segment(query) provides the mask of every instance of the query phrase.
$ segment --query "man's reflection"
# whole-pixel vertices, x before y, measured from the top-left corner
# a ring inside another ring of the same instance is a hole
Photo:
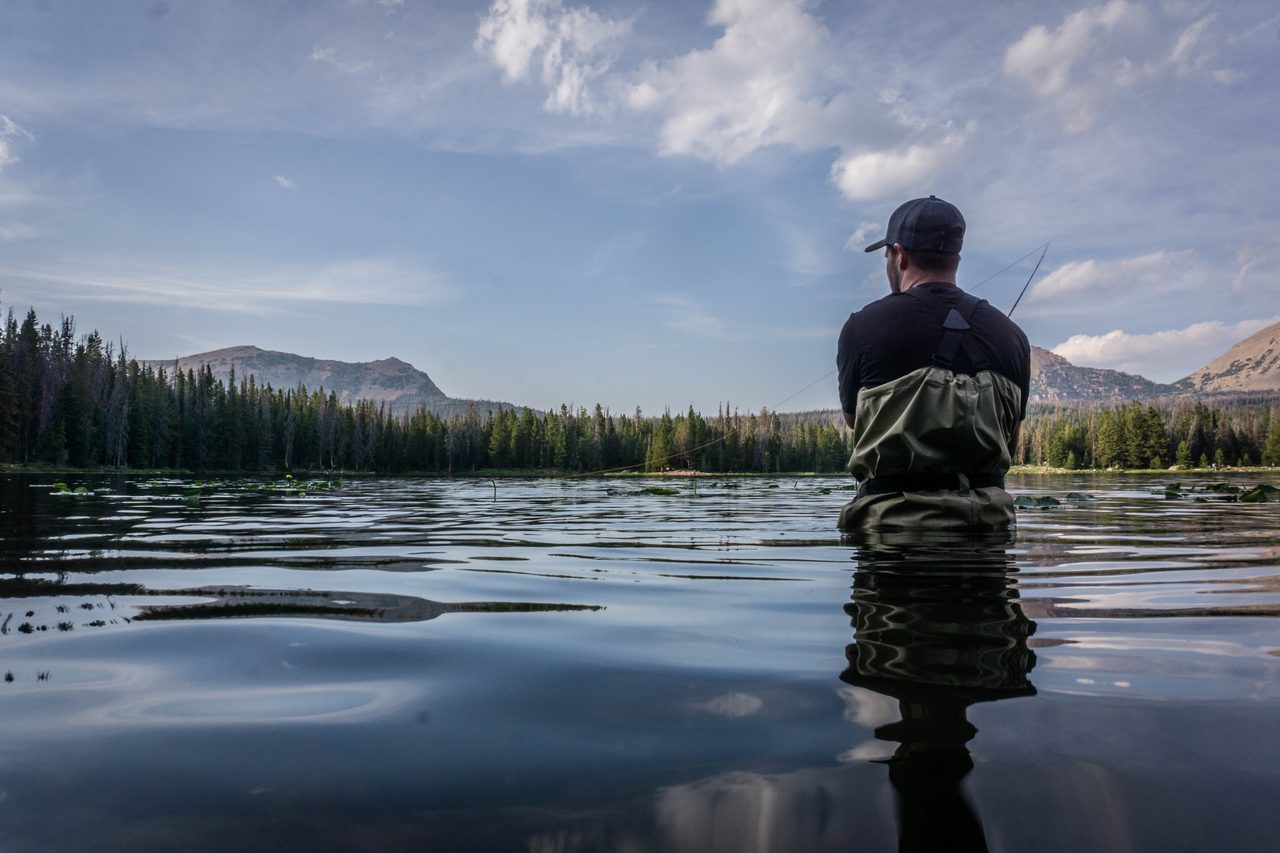
[[[1026,643],[1036,627],[1021,611],[1013,575],[1016,570],[1006,551],[1013,537],[1003,532],[980,537],[930,537],[884,534],[859,540],[852,603],[845,606],[853,621],[856,640],[845,649],[849,665],[841,677],[845,682],[897,699],[902,720],[875,729],[877,738],[899,744],[888,763],[891,781],[898,795],[899,850],[987,850],[982,826],[960,783],[974,766],[966,744],[978,733],[965,715],[970,704],[1036,694],[1027,676],[1036,658]]]

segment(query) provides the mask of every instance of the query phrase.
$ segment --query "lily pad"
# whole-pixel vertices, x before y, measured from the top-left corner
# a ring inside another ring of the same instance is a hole
[[[1020,508],[1034,508],[1043,509],[1060,505],[1061,501],[1051,496],[1035,496],[1021,495],[1014,499],[1014,506]]]
[[[1239,501],[1248,503],[1261,502],[1273,502],[1280,498],[1280,490],[1273,486],[1266,484],[1261,484],[1253,487],[1244,492],[1239,495]]]

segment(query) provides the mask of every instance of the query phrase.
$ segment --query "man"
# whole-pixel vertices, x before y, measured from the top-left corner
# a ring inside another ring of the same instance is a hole
[[[1030,350],[1026,335],[998,309],[962,291],[955,283],[966,224],[958,208],[931,195],[904,203],[891,215],[885,237],[866,248],[867,253],[884,247],[891,294],[850,315],[840,335],[837,359],[841,405],[855,442],[848,468],[861,483],[856,498],[841,511],[840,528],[850,531],[878,528],[971,529],[1007,526],[1015,521],[1012,500],[1003,488],[1021,420],[1025,417],[1030,378]]]

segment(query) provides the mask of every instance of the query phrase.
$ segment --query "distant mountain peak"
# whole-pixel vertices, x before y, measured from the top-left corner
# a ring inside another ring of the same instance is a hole
[[[208,365],[213,374],[224,381],[229,380],[233,369],[238,382],[253,376],[257,385],[269,385],[278,389],[290,389],[304,386],[309,391],[322,390],[335,393],[341,403],[350,404],[363,400],[386,404],[396,413],[412,413],[422,407],[442,415],[474,405],[483,412],[487,409],[513,408],[512,404],[488,401],[449,398],[425,372],[396,357],[366,362],[348,362],[310,357],[248,345],[223,348],[169,360],[150,360],[143,363],[159,368],[197,371]]]
[[[1275,323],[1236,343],[1226,352],[1202,368],[1175,384],[1180,390],[1192,392],[1239,392],[1280,390],[1280,323]]]
[[[1177,392],[1173,386],[1153,382],[1143,377],[1116,370],[1075,366],[1061,355],[1037,346],[1031,346],[1031,386],[1030,399],[1034,402],[1119,401],[1157,397]]]

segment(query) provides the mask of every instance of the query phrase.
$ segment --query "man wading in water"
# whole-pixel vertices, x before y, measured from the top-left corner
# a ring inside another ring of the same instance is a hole
[[[837,358],[840,398],[845,420],[853,430],[854,447],[848,468],[861,483],[855,498],[842,509],[839,525],[848,532],[881,528],[978,529],[1008,526],[1016,519],[1012,500],[1003,487],[1029,394],[1030,352],[1027,337],[1015,323],[988,303],[962,291],[955,283],[966,224],[956,206],[932,196],[905,202],[890,217],[885,238],[865,248],[867,253],[884,247],[891,294],[850,315],[840,334]]]

